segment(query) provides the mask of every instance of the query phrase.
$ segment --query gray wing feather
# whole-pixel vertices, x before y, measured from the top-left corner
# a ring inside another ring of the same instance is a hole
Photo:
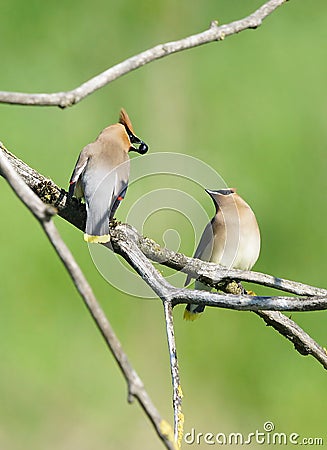
[[[81,175],[85,169],[88,161],[89,156],[87,151],[88,147],[87,145],[82,151],[80,154],[75,166],[74,170],[70,179],[68,197],[68,199],[71,199],[74,194]]]
[[[92,170],[87,167],[82,176],[82,182],[84,189],[84,193],[87,209],[86,233],[90,235],[101,236],[109,234],[109,221],[112,217],[119,204],[115,204],[121,192],[127,188],[128,183],[129,165],[129,161],[108,172],[108,167],[97,168]]]
[[[115,179],[114,188],[112,195],[110,207],[110,219],[112,219],[118,207],[125,196],[128,186],[129,174],[130,166],[129,160],[119,166],[116,170],[116,175]]]
[[[201,259],[207,261],[209,260],[212,252],[213,236],[212,221],[206,225],[197,248],[194,254],[193,258]],[[185,282],[185,286],[189,284],[192,278],[190,275],[188,275]]]

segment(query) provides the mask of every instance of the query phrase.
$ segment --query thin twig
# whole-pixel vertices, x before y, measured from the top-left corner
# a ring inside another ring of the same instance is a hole
[[[131,365],[126,355],[105,314],[93,293],[91,288],[70,251],[60,236],[53,222],[50,220],[52,215],[56,212],[52,207],[45,204],[37,197],[18,175],[7,160],[4,153],[0,151],[0,168],[1,174],[5,177],[12,188],[17,195],[39,221],[51,243],[68,272],[84,302],[87,307],[113,355],[125,378],[128,386],[128,397],[130,402],[135,397],[138,401],[153,425],[158,435],[165,445],[167,449],[176,450],[176,446],[174,442],[170,426],[166,421],[162,419],[158,411],[155,407],[146,391],[140,378]]]
[[[165,316],[166,328],[168,345],[169,351],[171,372],[173,391],[173,400],[174,422],[174,436],[177,443],[178,447],[180,447],[183,436],[184,416],[182,412],[182,399],[183,395],[181,386],[180,379],[177,355],[175,335],[174,331],[173,314],[173,309],[172,305],[170,301],[164,301],[163,303]]]
[[[274,11],[288,0],[270,0],[250,15],[240,20],[234,21],[228,24],[218,26],[217,21],[212,21],[209,29],[205,31],[185,38],[180,40],[161,44],[140,53],[110,68],[85,82],[81,85],[72,90],[64,92],[48,93],[24,93],[0,91],[0,102],[5,103],[27,105],[52,106],[58,106],[62,108],[73,105],[79,102],[87,96],[120,77],[130,72],[151,62],[169,55],[215,41],[222,41],[227,37],[248,29],[254,29],[259,27],[264,19],[274,12]]]
[[[163,301],[166,325],[167,338],[169,353],[172,380],[173,394],[174,428],[174,437],[178,447],[180,446],[183,435],[183,431],[184,417],[182,413],[182,390],[180,380],[174,331],[173,316],[172,311],[173,307],[171,301],[173,297],[174,293],[171,285],[164,280],[164,279],[138,248],[133,237],[127,240],[119,238],[119,231],[113,235],[110,243],[104,244],[104,246],[110,249],[114,249],[118,253],[130,264]]]

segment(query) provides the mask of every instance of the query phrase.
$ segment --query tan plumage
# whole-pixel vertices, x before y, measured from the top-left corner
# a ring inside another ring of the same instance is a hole
[[[95,141],[87,145],[80,154],[75,167],[70,181],[69,198],[74,194],[78,197],[84,197],[86,203],[87,215],[86,227],[84,237],[87,242],[100,243],[108,242],[110,238],[109,231],[109,222],[113,217],[121,201],[124,197],[128,186],[129,172],[129,151],[136,151],[144,155],[148,149],[147,145],[134,135],[133,127],[126,112],[123,108],[120,113],[119,122],[104,129],[99,135]],[[136,143],[138,147],[131,145]]]
[[[219,264],[227,268],[235,268],[243,270],[250,270],[258,259],[260,248],[260,233],[256,218],[250,206],[236,193],[235,189],[223,189],[215,191],[206,190],[213,200],[216,208],[216,213],[212,220],[206,227],[203,233],[196,251],[194,257],[202,260]],[[187,305],[184,315],[184,319],[193,320],[204,310],[204,306],[192,305]],[[195,289],[211,290],[210,287],[196,280],[195,285]],[[192,277],[188,276],[185,285],[189,284]]]
[[[134,134],[134,130],[129,117],[127,113],[123,107],[120,111],[119,122],[120,123],[126,127],[130,130],[130,132]]]

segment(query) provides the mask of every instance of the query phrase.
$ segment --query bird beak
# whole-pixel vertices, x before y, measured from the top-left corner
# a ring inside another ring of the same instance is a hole
[[[142,155],[146,153],[148,150],[148,145],[141,140],[135,136],[134,137],[133,135],[134,139],[130,141],[137,146],[133,145],[132,145],[129,150],[130,151],[135,151]]]
[[[132,145],[129,149],[129,151],[135,151],[141,154],[145,154],[148,150],[148,145],[132,133],[126,125],[125,126],[125,127],[129,137],[131,143],[136,145]]]

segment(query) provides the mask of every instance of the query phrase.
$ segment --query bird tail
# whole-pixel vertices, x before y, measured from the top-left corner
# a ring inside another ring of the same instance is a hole
[[[105,243],[110,241],[109,226],[108,200],[103,198],[100,196],[93,196],[91,200],[86,204],[87,210],[87,215],[86,226],[84,236],[84,240],[89,243]]]
[[[189,304],[185,307],[183,318],[188,321],[193,321],[200,317],[205,308],[204,306]]]
[[[99,235],[92,235],[85,233],[84,234],[84,240],[89,243],[106,243],[110,241],[110,235],[108,234],[97,236]]]
[[[200,317],[203,312],[205,308],[206,307],[202,305],[188,304],[185,309],[184,312],[183,318],[188,321],[193,321]],[[198,281],[195,281],[195,289],[200,290],[202,290],[211,291],[211,287]]]

